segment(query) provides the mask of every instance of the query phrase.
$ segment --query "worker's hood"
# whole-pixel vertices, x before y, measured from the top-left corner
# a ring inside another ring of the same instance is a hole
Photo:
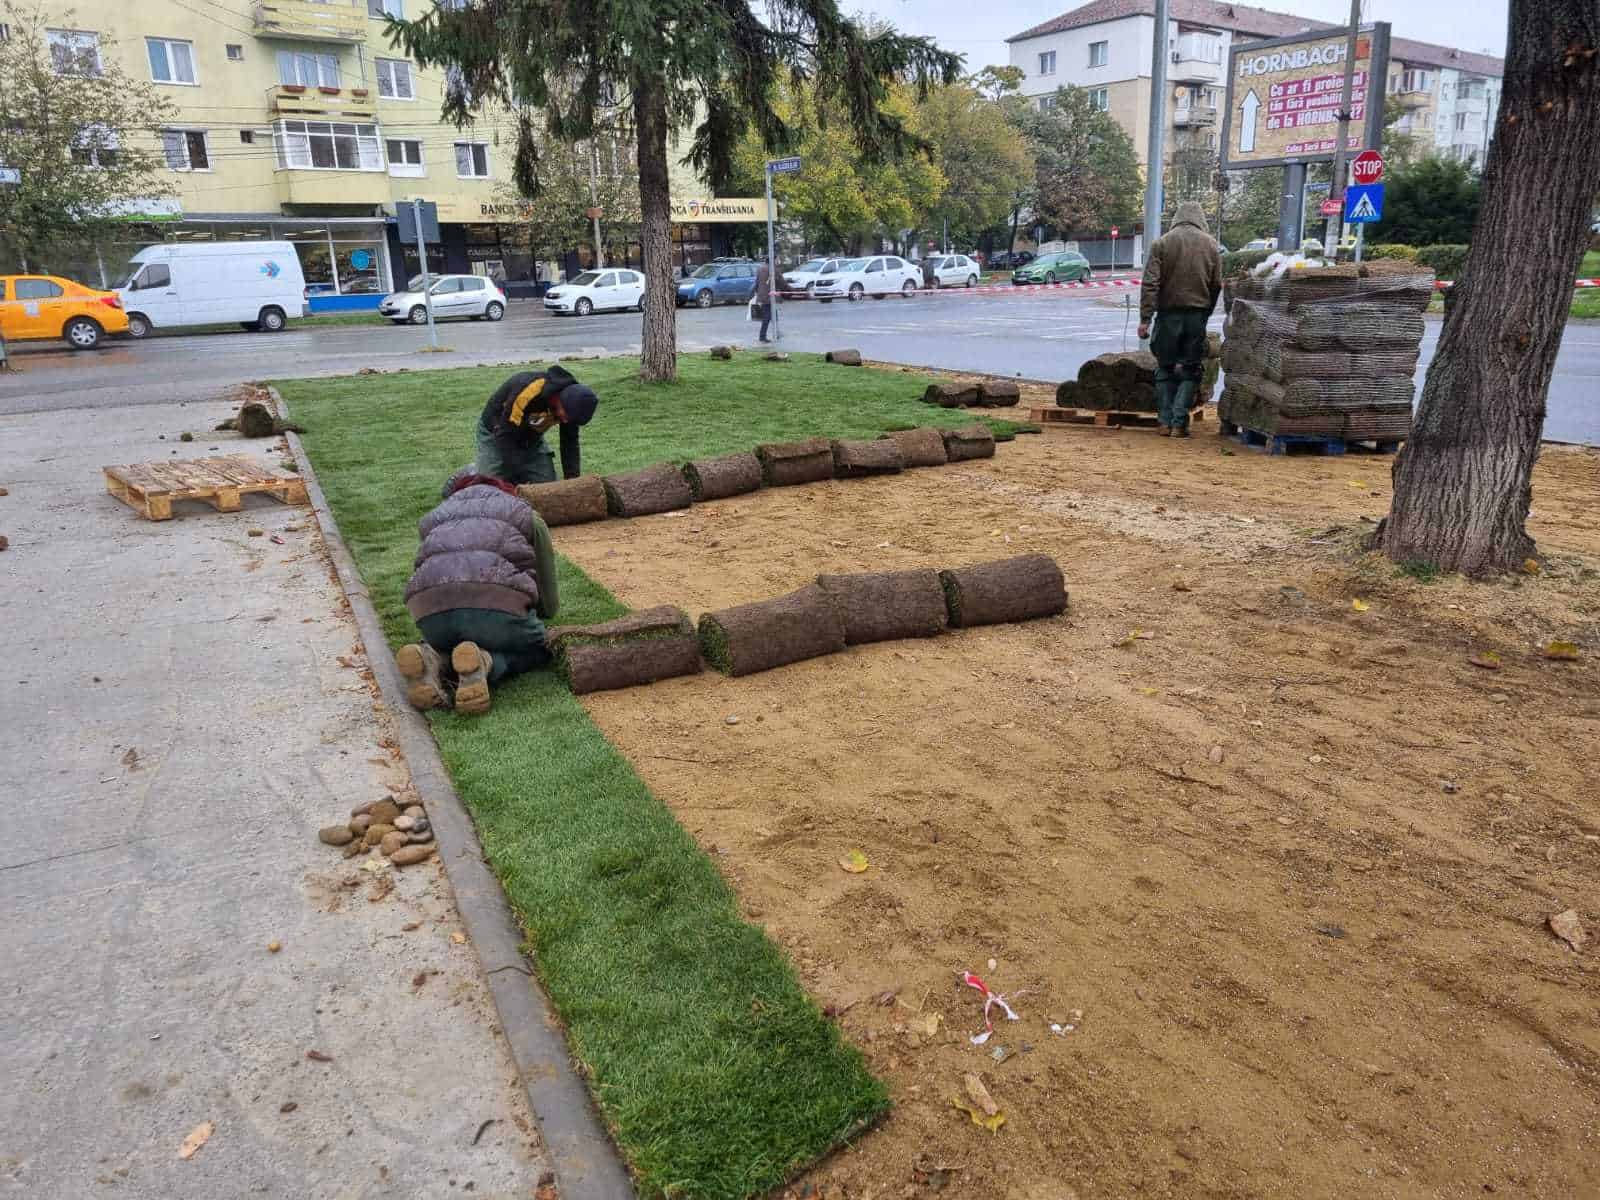
[[[1204,212],[1200,204],[1194,201],[1187,201],[1180,204],[1176,211],[1173,222],[1174,227],[1185,224],[1192,225],[1204,232],[1209,232]]]

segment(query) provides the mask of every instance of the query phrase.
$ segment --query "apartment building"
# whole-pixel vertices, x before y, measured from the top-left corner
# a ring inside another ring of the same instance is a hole
[[[490,111],[464,130],[440,120],[441,101],[453,82],[446,71],[422,68],[388,45],[382,18],[412,16],[434,0],[74,0],[71,28],[51,29],[48,40],[61,69],[87,69],[114,56],[129,73],[152,80],[171,100],[177,115],[157,133],[172,193],[138,205],[124,247],[103,248],[94,267],[82,263],[78,274],[117,273],[117,252],[162,240],[286,240],[296,243],[308,283],[321,293],[385,292],[420,269],[415,245],[401,245],[394,224],[395,205],[416,196],[437,203],[442,241],[427,250],[431,271],[489,274],[513,284],[533,282],[538,254],[518,218],[526,209],[509,186],[516,136],[511,113]],[[705,225],[674,226],[687,256],[710,257],[710,234]],[[700,193],[695,179],[674,179],[684,196]],[[592,246],[570,247],[571,257],[587,265]]]
[[[1133,139],[1142,167],[1146,163],[1151,106],[1151,53],[1155,24],[1153,0],[1093,0],[1008,39],[1011,65],[1023,70],[1022,94],[1043,107],[1052,103],[1054,91],[1065,84],[1087,89],[1095,106],[1111,114]],[[1221,0],[1169,0],[1167,156],[1183,150],[1217,150],[1226,91],[1226,63],[1233,42],[1290,36],[1336,28],[1324,22]],[[1503,63],[1498,59],[1396,37],[1391,42],[1390,100],[1408,108],[1399,126],[1437,144],[1441,151],[1465,157],[1470,150],[1482,155],[1497,109]]]

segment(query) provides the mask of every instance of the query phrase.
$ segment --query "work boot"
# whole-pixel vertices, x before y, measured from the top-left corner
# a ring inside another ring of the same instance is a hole
[[[1161,424],[1158,436],[1165,438],[1171,437],[1173,434],[1171,427],[1165,424]]]
[[[1188,438],[1191,436],[1188,428],[1185,426],[1181,427],[1175,427],[1170,436],[1177,438]]]
[[[413,643],[402,646],[396,654],[397,665],[407,684],[407,699],[412,706],[420,711],[449,707],[450,703],[443,677],[443,659],[430,645]]]
[[[457,677],[455,696],[456,711],[475,715],[486,712],[490,709],[491,697],[488,676],[493,664],[489,653],[481,650],[474,642],[466,641],[456,645],[452,652],[451,661]]]

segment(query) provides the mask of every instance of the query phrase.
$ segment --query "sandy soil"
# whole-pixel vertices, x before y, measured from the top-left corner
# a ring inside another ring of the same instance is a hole
[[[662,517],[560,530],[560,548],[633,606],[675,602],[694,612],[783,593],[821,572],[954,565],[1040,550],[1063,564],[1073,602],[1063,618],[867,647],[738,681],[710,675],[585,699],[594,718],[725,870],[748,914],[790,952],[808,986],[891,1086],[897,1106],[885,1123],[799,1180],[827,1196],[1100,1197],[1600,1196],[1600,937],[1576,954],[1545,928],[1546,917],[1572,906],[1600,936],[1600,577],[1600,454],[1551,450],[1538,468],[1533,529],[1546,560],[1541,574],[1481,585],[1416,581],[1358,547],[1388,503],[1390,458],[1270,458],[1217,441],[1214,423],[1190,442],[1068,428],[1002,445],[997,459],[887,478],[776,490]],[[959,978],[972,969],[1022,1014],[977,1048],[981,1001]],[[1007,1122],[990,1134],[952,1106],[969,1071],[981,1075]],[[1581,643],[1583,662],[1549,663],[1536,648],[1554,637]],[[854,848],[872,864],[858,876],[837,865]],[[1467,663],[1484,649],[1504,658],[1496,673]]]

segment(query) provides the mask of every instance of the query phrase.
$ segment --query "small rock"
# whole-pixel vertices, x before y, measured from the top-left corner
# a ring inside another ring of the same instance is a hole
[[[730,715],[725,718],[725,725],[733,726],[740,723],[740,718],[736,715]]]
[[[395,829],[401,831],[411,831],[415,822],[413,817],[402,814],[395,818],[393,822]]]
[[[363,839],[363,844],[369,848],[379,845],[385,835],[396,831],[392,825],[375,822],[369,826]]]
[[[1510,699],[1510,695],[1502,692],[1491,693],[1490,699],[1492,703],[1499,704],[1509,703]]]
[[[1225,756],[1223,748],[1219,745],[1215,745],[1211,749],[1208,756],[1210,762],[1214,765],[1222,765]]]
[[[1583,928],[1576,910],[1570,909],[1551,916],[1547,920],[1548,926],[1553,933],[1567,943],[1574,952],[1581,951],[1588,940],[1586,932]]]
[[[396,851],[391,857],[391,862],[397,866],[405,866],[423,862],[433,854],[434,848],[431,844],[422,844],[407,845]]]
[[[352,841],[354,834],[347,825],[335,825],[322,828],[319,832],[319,838],[323,843],[333,846],[343,846]]]
[[[353,833],[357,835],[363,835],[373,822],[370,814],[365,813],[352,818],[349,824]]]
[[[5,535],[0,535],[0,551],[6,551],[9,547],[9,540]]]
[[[1337,924],[1327,923],[1321,923],[1313,926],[1315,932],[1324,936],[1335,939],[1344,939],[1347,935],[1346,930]]]
[[[424,818],[413,818],[413,823],[409,832],[413,834],[426,834],[431,832],[431,823]]]
[[[417,845],[431,843],[434,839],[433,834],[428,830],[419,831],[414,830],[405,835],[409,844]]]
[[[369,811],[374,823],[380,823],[392,826],[395,818],[401,814],[401,809],[392,799],[386,798],[375,803]]]
[[[397,829],[385,835],[379,843],[381,853],[386,857],[392,858],[395,853],[407,844],[408,835],[404,832]]]
[[[424,818],[426,814],[422,805],[414,804],[406,807],[403,815],[409,816],[415,819]]]
[[[370,814],[371,810],[378,801],[368,801],[354,806],[351,810],[352,817]]]
[[[1441,780],[1440,783],[1441,790],[1446,794],[1457,794],[1460,790],[1460,785],[1454,781],[1446,780]]]
[[[284,1114],[288,1114],[293,1112],[298,1108],[297,1102],[289,1101],[280,1105],[279,1113]]]
[[[998,964],[996,959],[990,958],[987,962],[987,969],[992,972],[997,969]]]
[[[352,858],[361,853],[365,848],[363,842],[352,838],[349,844],[344,847],[343,856],[347,859]]]
[[[1322,764],[1324,760],[1322,756],[1313,754],[1314,755],[1309,756],[1307,761],[1313,765],[1318,765]]]
[[[1069,1014],[1070,1019],[1075,1022],[1081,1022],[1084,1016],[1083,1010],[1079,1009],[1072,1009]]]
[[[9,495],[8,489],[4,487],[0,487],[0,497],[4,497]]]
[[[259,528],[252,528],[247,530],[247,536],[253,538],[264,536],[264,530]]]
[[[1280,826],[1289,827],[1293,826],[1296,822],[1293,818],[1286,816],[1280,816],[1275,820]]]
[[[269,942],[266,947],[269,953],[275,954],[280,952],[282,947],[279,941],[274,940]]]

